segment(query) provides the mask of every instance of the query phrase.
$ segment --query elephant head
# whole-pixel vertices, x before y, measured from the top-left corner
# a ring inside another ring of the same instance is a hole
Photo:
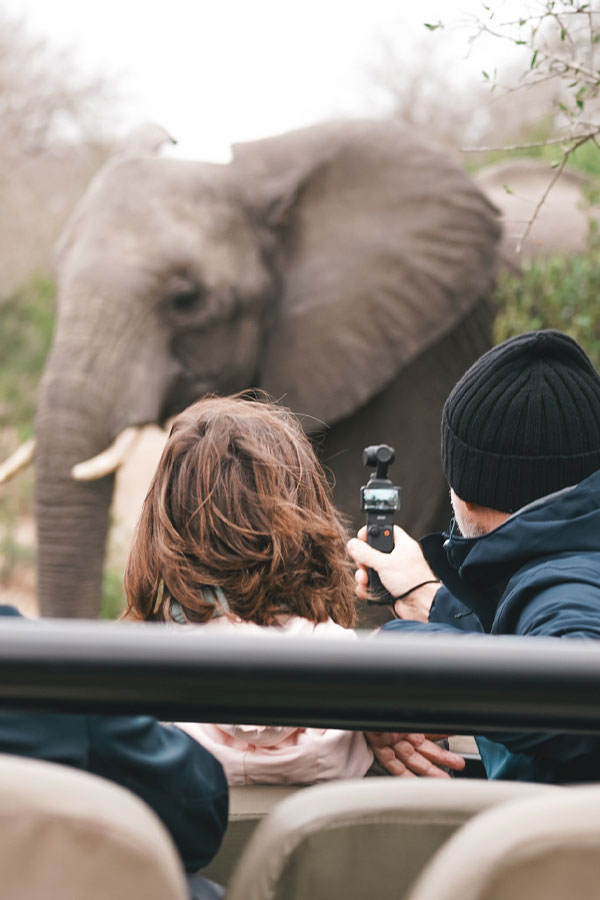
[[[391,384],[418,356],[448,335],[492,289],[499,227],[495,210],[454,161],[393,123],[357,121],[331,123],[233,148],[233,161],[224,166],[156,157],[146,152],[139,137],[99,172],[69,222],[57,249],[59,301],[55,338],[41,387],[36,424],[36,513],[38,525],[40,606],[44,614],[93,616],[97,610],[113,475],[81,483],[72,477],[73,466],[103,451],[123,429],[164,420],[207,391],[225,393],[260,387],[305,417],[307,430],[320,430],[345,420]],[[369,443],[378,436],[358,434],[358,442]]]

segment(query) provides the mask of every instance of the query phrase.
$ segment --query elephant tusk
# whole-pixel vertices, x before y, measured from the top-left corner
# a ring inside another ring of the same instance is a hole
[[[73,466],[71,474],[74,479],[80,481],[90,481],[97,480],[115,471],[125,462],[142,431],[141,427],[127,427],[120,433],[108,448],[96,456]]]
[[[20,471],[30,464],[34,458],[35,448],[35,439],[31,438],[20,445],[0,467],[0,484],[3,484],[12,478]]]

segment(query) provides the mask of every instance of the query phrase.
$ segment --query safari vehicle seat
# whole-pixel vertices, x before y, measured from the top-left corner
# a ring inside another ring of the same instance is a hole
[[[514,782],[496,782],[472,779],[405,779],[378,777],[327,783],[305,788],[277,804],[252,835],[227,886],[225,900],[369,900],[400,900],[435,851],[467,820],[488,807],[520,797],[532,797],[544,793],[562,792],[562,788]]]
[[[201,873],[207,877],[221,884],[227,883],[240,856],[255,829],[266,815],[282,800],[306,788],[306,786],[260,785],[230,786],[230,794],[228,827],[218,854]],[[465,771],[466,777],[481,777],[480,773],[484,771],[477,753],[477,747],[472,737],[453,736],[450,740],[450,748],[466,757],[467,767],[471,766],[471,772]]]
[[[227,883],[244,848],[255,829],[259,824],[273,809],[279,802],[306,788],[299,786],[265,785],[230,786],[229,813],[227,830],[218,854],[202,871],[202,875],[221,884]]]
[[[187,900],[188,888],[180,858],[168,833],[153,811],[127,790],[93,775],[57,764],[0,754],[0,891],[2,896],[14,900],[142,900]]]
[[[410,894],[410,900],[528,900],[535,898],[546,900],[563,900],[570,897],[580,899],[597,897],[599,892],[600,820],[600,785],[571,787],[541,796],[522,798],[485,812],[459,830],[429,862]]]

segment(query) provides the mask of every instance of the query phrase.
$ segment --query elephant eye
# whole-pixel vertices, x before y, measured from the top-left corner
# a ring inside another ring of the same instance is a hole
[[[202,298],[201,292],[197,290],[191,289],[180,291],[172,295],[170,299],[170,304],[173,311],[180,314],[192,312],[199,306]]]

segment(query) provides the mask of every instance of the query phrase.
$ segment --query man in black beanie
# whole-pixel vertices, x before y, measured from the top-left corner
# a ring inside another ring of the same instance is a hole
[[[357,577],[359,596],[366,596],[366,567],[373,567],[395,601],[392,607],[396,619],[384,626],[384,630],[464,631],[533,636],[600,638],[600,377],[579,344],[561,332],[550,330],[521,334],[489,350],[462,376],[445,403],[442,419],[442,463],[449,484],[455,516],[448,535],[430,535],[417,544],[400,528],[395,529],[395,548],[391,554],[381,554],[360,540],[349,541],[349,551],[359,566]],[[476,738],[488,777],[549,782],[597,781],[600,777],[600,736],[512,734]]]

